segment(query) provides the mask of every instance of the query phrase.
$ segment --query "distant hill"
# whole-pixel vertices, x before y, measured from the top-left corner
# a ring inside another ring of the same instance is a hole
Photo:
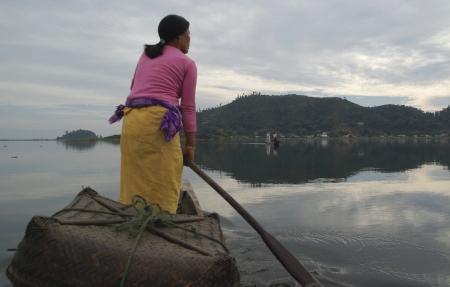
[[[400,105],[386,105],[374,107],[364,107],[340,98],[320,98],[297,95],[272,96],[267,95],[254,94],[238,97],[231,103],[218,107],[207,109],[197,113],[199,137],[245,136],[264,135],[270,131],[275,131],[288,136],[297,136],[316,135],[325,132],[332,136],[352,135],[356,136],[393,135],[435,134],[448,133],[450,129],[450,108],[448,107],[437,113],[424,112],[416,108]]]
[[[70,131],[72,132],[66,131],[65,134],[59,137],[57,137],[57,140],[67,140],[65,141],[74,140],[97,140],[99,137],[93,132],[92,131],[79,129],[80,130]]]
[[[103,138],[102,140],[105,141],[119,141],[120,139],[120,135],[113,135],[104,137]]]

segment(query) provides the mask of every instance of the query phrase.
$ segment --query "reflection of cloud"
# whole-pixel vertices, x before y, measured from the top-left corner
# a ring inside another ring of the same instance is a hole
[[[420,168],[405,172],[408,176],[403,179],[398,179],[391,174],[372,171],[365,173],[371,173],[378,179],[373,182],[369,179],[358,182],[352,182],[351,177],[347,182],[329,183],[320,182],[297,185],[266,185],[257,189],[252,188],[247,184],[241,185],[224,174],[216,181],[226,189],[229,189],[237,201],[244,205],[263,205],[279,201],[287,205],[299,205],[290,211],[297,213],[296,217],[302,219],[311,218],[312,214],[320,216],[320,225],[336,224],[336,221],[354,226],[368,226],[376,224],[410,224],[414,226],[423,226],[431,222],[440,223],[449,220],[449,214],[442,208],[434,211],[426,206],[427,202],[419,202],[423,199],[438,197],[442,197],[450,201],[450,182],[448,171],[443,173],[444,169],[437,165],[425,165]],[[228,216],[233,214],[233,210],[214,204],[218,208],[218,212]],[[204,206],[210,206],[209,201],[205,200]],[[308,202],[314,202],[314,205],[308,205]],[[204,200],[202,191],[200,197]]]
[[[439,165],[428,164],[406,172],[391,173],[372,171],[359,172],[345,182],[331,183],[321,182],[293,185],[266,185],[260,188],[250,188],[249,184],[239,184],[226,175],[210,173],[225,190],[229,189],[232,196],[270,232],[303,258],[314,258],[323,264],[327,262],[332,266],[338,266],[341,270],[348,266],[350,276],[361,268],[361,274],[367,272],[383,282],[375,286],[387,286],[386,281],[381,280],[382,276],[401,278],[409,278],[413,282],[422,282],[424,274],[435,278],[448,273],[450,238],[450,172]],[[203,206],[228,218],[227,228],[253,234],[236,212],[200,180],[193,176],[192,184]],[[259,240],[256,235],[249,240]],[[435,282],[427,279],[426,283]],[[415,285],[404,283],[405,286]],[[245,253],[246,258],[251,255]]]
[[[424,226],[430,224],[444,224],[448,222],[448,214],[440,212],[434,212],[427,210],[418,210],[416,208],[409,210],[403,210],[401,215],[404,221],[416,227]]]
[[[444,244],[449,248],[450,248],[450,230],[441,230],[441,231],[437,233],[435,239],[439,242],[443,243]]]
[[[8,142],[8,151],[13,151],[18,155],[18,159],[7,161],[1,159],[0,186],[0,201],[17,200],[31,200],[41,198],[51,198],[63,196],[73,196],[81,190],[83,186],[90,186],[100,193],[113,193],[115,198],[118,190],[120,154],[117,146],[99,143],[93,149],[81,150],[68,150],[62,145],[53,140],[44,142]]]

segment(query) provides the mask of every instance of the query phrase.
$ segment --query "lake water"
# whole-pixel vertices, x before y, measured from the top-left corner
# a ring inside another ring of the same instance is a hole
[[[278,239],[310,270],[315,272],[327,286],[450,286],[450,145],[445,142],[368,142],[350,143],[337,141],[284,144],[276,151],[263,144],[198,144],[196,162],[241,204],[272,234]],[[66,145],[52,141],[44,142],[19,142],[0,142],[0,286],[10,286],[4,272],[14,253],[7,248],[15,248],[22,237],[27,223],[33,214],[49,215],[65,206],[83,186],[90,186],[103,195],[117,199],[119,180],[119,145],[106,143],[89,143],[82,145]],[[238,263],[243,286],[267,286],[271,282],[290,281],[289,276],[255,233],[228,204],[190,170],[185,169],[184,175],[192,184],[204,210],[218,212],[222,217],[222,226],[229,246]]]

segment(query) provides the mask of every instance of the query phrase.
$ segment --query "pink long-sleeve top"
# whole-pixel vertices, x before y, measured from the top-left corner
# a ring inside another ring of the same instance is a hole
[[[148,97],[154,99],[162,100],[170,104],[178,106],[181,102],[183,126],[185,132],[196,132],[196,115],[195,96],[197,73],[195,62],[184,54],[177,48],[170,46],[165,46],[162,55],[153,59],[150,58],[143,53],[140,58],[137,65],[128,100],[136,98]]]

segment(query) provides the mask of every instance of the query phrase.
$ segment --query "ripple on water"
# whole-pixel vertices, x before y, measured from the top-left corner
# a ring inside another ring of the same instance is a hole
[[[330,281],[326,286],[424,286],[447,286],[450,279],[450,272],[446,267],[450,266],[450,254],[405,240],[365,233],[350,233],[328,231],[324,232],[307,232],[291,230],[273,233],[302,263],[308,270],[316,272],[321,279]],[[243,282],[271,282],[290,276],[276,260],[256,233],[247,231],[226,230],[227,243],[237,259]]]

